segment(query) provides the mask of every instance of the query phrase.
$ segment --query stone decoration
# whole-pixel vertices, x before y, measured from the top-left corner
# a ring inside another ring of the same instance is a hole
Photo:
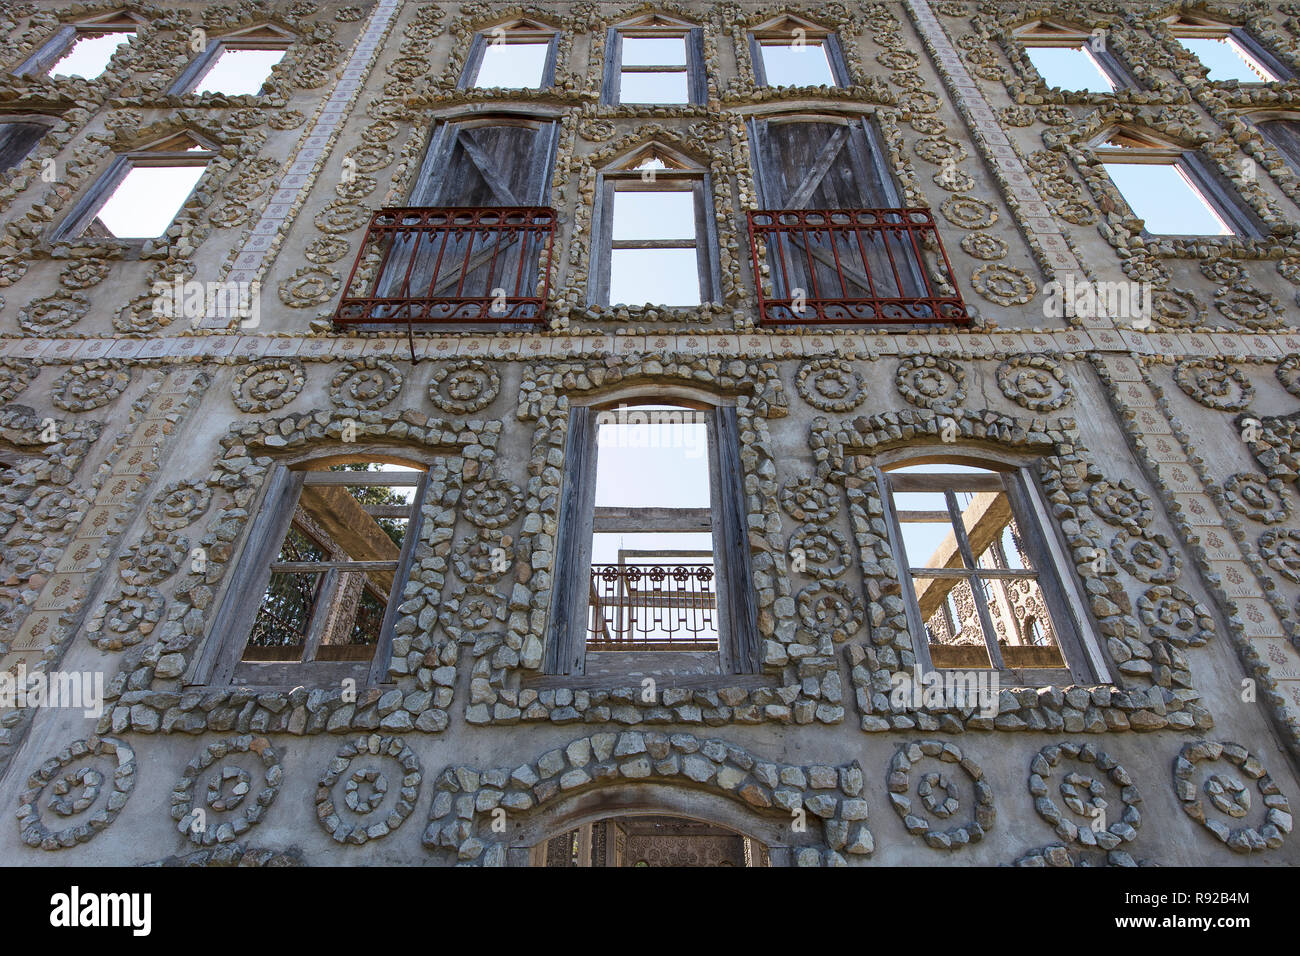
[[[39,368],[33,364],[22,360],[6,359],[0,359],[0,403],[8,402],[24,390],[39,374]]]
[[[796,388],[801,397],[811,405],[823,411],[843,413],[851,411],[863,402],[866,396],[863,379],[850,363],[834,359],[822,359],[803,364],[796,375]]]
[[[29,776],[17,814],[22,841],[27,845],[53,851],[86,843],[111,824],[127,801],[135,786],[136,764],[134,750],[122,741],[110,737],[92,736],[77,740],[45,762]]]
[[[1143,801],[1128,772],[1110,756],[1090,743],[1081,745],[1069,741],[1043,748],[1032,760],[1029,787],[1037,813],[1052,826],[1064,841],[1109,851],[1135,839],[1142,818],[1138,806]],[[1049,780],[1063,761],[1087,766],[1083,773],[1071,771],[1060,778],[1059,793],[1067,809],[1077,817],[1087,819],[1082,825],[1071,822],[1049,794]],[[1118,792],[1119,806],[1113,806],[1106,798],[1108,791],[1107,782]]]
[[[816,524],[823,524],[832,520],[838,515],[840,506],[838,493],[833,486],[811,478],[800,478],[788,482],[781,488],[780,503],[785,512],[798,521]]]
[[[316,794],[316,817],[331,836],[338,843],[358,845],[382,838],[399,828],[412,811],[419,797],[422,777],[418,758],[401,737],[371,734],[356,737],[341,747],[320,778]]]
[[[484,362],[473,360],[465,360],[442,365],[436,370],[429,384],[429,397],[438,408],[453,414],[468,414],[486,409],[496,399],[500,389],[500,381],[498,373]]]
[[[172,795],[171,817],[178,822],[177,829],[192,842],[201,846],[232,842],[259,822],[275,799],[283,782],[283,771],[276,751],[265,737],[244,734],[210,744],[196,757],[188,763]],[[205,793],[202,805],[196,807],[195,784],[203,785]],[[239,759],[242,754],[251,754],[253,759]],[[255,768],[252,773],[242,763]],[[261,777],[255,781],[254,772]]]
[[[853,562],[848,540],[836,528],[802,525],[790,536],[789,549],[793,561],[797,555],[804,568],[803,573],[820,580],[840,577]]]
[[[1062,366],[1051,359],[1041,355],[1027,355],[1007,360],[1000,365],[997,371],[997,382],[1003,394],[1016,403],[1032,411],[1043,412],[1056,411],[1066,406],[1072,401],[1073,393]]]
[[[189,545],[187,539],[169,532],[163,532],[150,529],[137,542],[126,550],[119,559],[121,577],[128,585],[141,586],[157,585],[176,573],[189,558]]]
[[[161,488],[146,510],[147,521],[155,529],[162,532],[175,531],[194,523],[205,514],[212,500],[212,489],[199,480],[169,482]]]
[[[89,312],[90,304],[88,299],[76,292],[63,292],[32,301],[18,312],[18,322],[23,331],[33,335],[45,335],[64,330],[78,323]]]
[[[242,412],[266,412],[275,410],[288,404],[300,393],[305,382],[305,372],[301,362],[290,359],[266,359],[243,366],[236,374],[232,386],[232,394],[236,407]]]
[[[1268,567],[1288,580],[1300,585],[1300,530],[1272,530],[1261,534],[1258,544],[1261,556]]]
[[[1162,534],[1145,529],[1138,532],[1131,532],[1125,529],[1118,532],[1112,540],[1110,553],[1121,567],[1135,578],[1147,584],[1169,584],[1176,580],[1181,572],[1182,558],[1171,542]]]
[[[463,766],[450,766],[438,777],[423,844],[430,851],[451,853],[463,864],[504,866],[506,846],[489,826],[493,811],[503,809],[508,817],[540,810],[560,797],[571,798],[583,793],[621,784],[680,783],[720,794],[755,812],[788,821],[795,810],[806,813],[810,831],[820,822],[823,846],[807,846],[797,851],[797,865],[838,865],[850,857],[867,857],[874,851],[862,770],[856,762],[837,766],[792,766],[768,762],[745,750],[718,739],[700,739],[691,734],[625,731],[580,737],[519,766],[481,770]]]
[[[1234,474],[1225,482],[1223,490],[1225,503],[1235,512],[1263,524],[1277,524],[1290,519],[1292,508],[1282,481],[1276,478],[1270,479],[1250,472]]]
[[[1094,483],[1089,488],[1088,499],[1092,510],[1104,521],[1114,526],[1126,528],[1136,533],[1150,524],[1154,513],[1153,504],[1150,498],[1142,492],[1128,479],[1121,479],[1116,482],[1105,480]]]
[[[1174,380],[1185,393],[1206,407],[1226,411],[1238,411],[1248,407],[1254,396],[1254,387],[1241,371],[1218,359],[1198,359],[1180,361],[1174,368]]]
[[[373,410],[389,404],[399,394],[404,378],[394,364],[381,359],[369,357],[347,364],[336,373],[330,384],[330,398],[332,403],[343,408],[355,408],[361,410]]]
[[[516,486],[502,479],[490,478],[470,485],[465,489],[462,506],[465,517],[475,526],[486,529],[501,529],[512,523],[519,514],[523,504],[523,492]]]
[[[497,581],[510,570],[513,559],[513,538],[499,530],[483,529],[478,535],[462,537],[457,542],[453,552],[453,562],[458,577],[466,583],[485,584]]]
[[[157,588],[146,585],[139,586],[123,585],[114,596],[104,603],[86,628],[87,639],[101,650],[116,651],[139,643],[147,638],[161,621],[166,600]]]
[[[1233,742],[1202,741],[1184,745],[1174,763],[1174,787],[1185,813],[1204,827],[1236,853],[1247,854],[1280,847],[1292,829],[1293,821],[1288,802],[1257,758],[1241,745]],[[1203,766],[1220,762],[1231,764],[1245,781],[1228,770],[1209,774]],[[1255,807],[1250,786],[1246,781],[1254,781],[1263,806]],[[1260,821],[1254,825],[1245,825],[1252,813]],[[1209,815],[1212,810],[1228,818],[1227,822]],[[1206,775],[1198,783],[1198,768]]]
[[[984,778],[982,769],[953,744],[934,740],[921,740],[902,745],[891,760],[887,784],[890,800],[910,834],[921,836],[927,845],[935,849],[956,850],[981,841],[994,822],[996,813],[992,789]],[[908,796],[912,787],[912,772],[915,766],[926,761],[937,762],[941,769],[920,774],[916,784],[915,799]],[[945,827],[962,813],[961,800],[968,787],[973,798],[969,819],[960,825]]]
[[[928,409],[957,407],[966,399],[966,372],[957,364],[947,359],[930,356],[914,356],[900,361],[895,376],[895,384],[900,394],[911,404]]]
[[[1289,393],[1300,398],[1300,353],[1288,356],[1275,366],[1275,375]]]

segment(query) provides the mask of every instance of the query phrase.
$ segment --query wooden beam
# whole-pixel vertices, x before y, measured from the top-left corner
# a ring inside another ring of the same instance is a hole
[[[593,532],[623,532],[627,533],[648,532],[711,532],[713,525],[713,515],[709,508],[649,508],[595,507]]]

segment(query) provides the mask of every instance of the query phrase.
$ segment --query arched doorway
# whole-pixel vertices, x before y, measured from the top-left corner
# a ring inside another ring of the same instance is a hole
[[[717,824],[662,814],[637,814],[609,818],[587,823],[546,840],[532,850],[533,865],[548,867],[661,867],[670,866],[743,867],[772,865],[768,849],[762,842]]]

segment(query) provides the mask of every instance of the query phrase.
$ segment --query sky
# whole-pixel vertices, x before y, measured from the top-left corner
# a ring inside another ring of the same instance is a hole
[[[100,75],[119,46],[133,37],[134,32],[118,32],[94,36],[83,36],[76,39],[70,48],[50,69],[51,75],[75,76],[92,79]]]

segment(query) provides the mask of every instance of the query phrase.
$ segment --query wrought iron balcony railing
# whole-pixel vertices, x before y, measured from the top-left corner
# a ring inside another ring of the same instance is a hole
[[[334,319],[336,325],[522,324],[541,324],[548,290],[556,215],[547,207],[398,207],[380,209],[372,215],[363,244],[351,271]],[[369,295],[353,295],[357,282],[368,283]]]
[[[587,646],[589,650],[666,650],[705,651],[718,649],[717,598],[714,569],[711,565],[633,564],[592,565]]]
[[[970,319],[930,210],[923,208],[892,209],[762,210],[748,212],[751,252],[759,301],[760,325],[968,324]],[[760,242],[765,250],[769,276],[763,276],[759,254]]]

